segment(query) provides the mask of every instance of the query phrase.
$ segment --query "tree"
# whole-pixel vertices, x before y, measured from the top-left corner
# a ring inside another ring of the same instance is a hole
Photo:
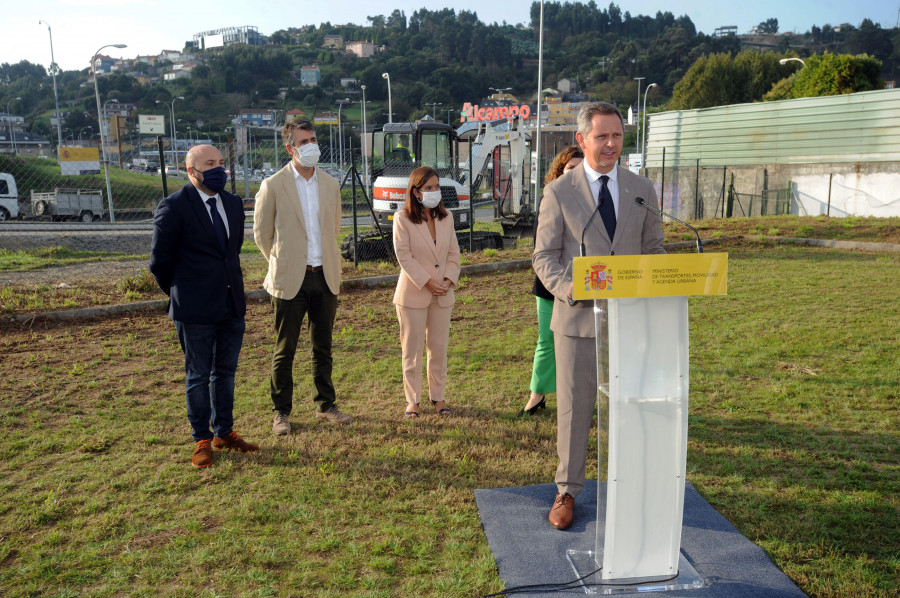
[[[789,78],[787,82],[780,82],[763,98],[768,101],[791,98],[812,97],[847,94],[884,88],[884,84],[880,77],[882,62],[867,55],[834,54],[827,52],[822,55],[815,55],[805,59],[806,65]]]
[[[779,64],[780,54],[750,50],[739,53],[734,59],[728,53],[719,53],[701,57],[688,70],[684,78],[675,85],[672,98],[668,105],[668,109],[690,109],[758,101],[762,100],[764,94],[772,88],[773,84],[788,75],[791,70],[790,66]]]
[[[758,32],[762,34],[774,35],[778,33],[779,26],[777,18],[770,18],[765,21],[761,22],[757,27]]]

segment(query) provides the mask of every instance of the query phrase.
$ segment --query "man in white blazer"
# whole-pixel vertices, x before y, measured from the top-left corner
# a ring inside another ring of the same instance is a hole
[[[254,239],[268,262],[268,270],[263,285],[271,297],[274,311],[276,341],[274,351],[270,386],[274,412],[273,433],[283,436],[290,433],[289,416],[292,410],[293,382],[292,369],[303,319],[307,314],[312,350],[312,370],[315,388],[316,418],[338,424],[349,424],[353,418],[338,411],[332,375],[332,334],[341,279],[341,258],[337,241],[341,223],[341,203],[339,182],[317,167],[319,152],[313,124],[306,120],[296,119],[285,124],[282,133],[284,145],[293,160],[277,173],[263,182],[256,196],[254,219]]]
[[[572,280],[563,276],[573,257],[581,255],[582,237],[586,256],[665,253],[660,216],[635,201],[642,197],[647,204],[656,207],[658,203],[653,184],[647,179],[617,166],[622,147],[624,128],[622,116],[615,106],[602,102],[585,106],[578,115],[576,139],[586,155],[581,168],[572,169],[545,187],[538,218],[533,267],[543,284],[556,298],[551,323],[556,351],[558,432],[557,443],[559,462],[556,474],[557,494],[549,515],[550,523],[561,530],[572,525],[575,498],[584,487],[587,449],[597,392],[595,335],[591,302],[571,303]]]

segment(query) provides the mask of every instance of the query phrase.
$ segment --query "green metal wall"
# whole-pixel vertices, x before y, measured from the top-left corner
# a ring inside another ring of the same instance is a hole
[[[696,165],[699,158],[701,165],[801,164],[900,161],[900,88],[843,95],[735,105],[703,109],[668,112],[648,115],[645,165],[649,168],[663,167],[663,148],[665,148],[665,167]]]

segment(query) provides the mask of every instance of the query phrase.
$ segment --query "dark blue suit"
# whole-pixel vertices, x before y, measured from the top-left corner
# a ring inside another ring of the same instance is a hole
[[[244,237],[244,211],[241,199],[222,190],[217,196],[225,211],[229,234],[225,252],[221,249],[205,199],[191,183],[159,202],[154,220],[149,268],[160,287],[169,297],[168,315],[174,321],[185,359],[187,412],[195,441],[227,436],[233,428],[234,379],[245,326],[246,301],[240,262],[240,251]]]
[[[225,255],[221,252],[207,207],[192,184],[188,184],[160,202],[154,220],[150,260],[150,270],[160,287],[170,298],[168,314],[173,320],[189,323],[215,323],[227,318],[230,300],[235,311],[233,315],[243,318],[246,310],[243,280],[240,264],[240,251],[244,238],[244,211],[241,199],[224,191],[218,194],[224,205],[230,234]]]

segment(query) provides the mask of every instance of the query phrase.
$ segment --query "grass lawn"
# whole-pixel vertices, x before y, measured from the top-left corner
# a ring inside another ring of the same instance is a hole
[[[551,483],[555,469],[555,396],[549,395],[548,410],[533,418],[514,418],[526,397],[537,330],[529,269],[463,278],[451,328],[448,398],[456,416],[441,419],[423,406],[423,418],[404,422],[398,329],[389,287],[342,293],[335,329],[335,380],[341,409],[358,419],[346,428],[317,423],[313,420],[307,343],[298,354],[292,435],[272,437],[268,377],[272,347],[271,307],[262,301],[251,303],[238,373],[236,429],[263,448],[254,455],[216,453],[213,467],[197,471],[189,465],[192,444],[183,403],[183,360],[170,320],[155,312],[88,320],[0,325],[0,490],[0,594],[12,596],[473,596],[503,589],[476,512],[473,489]],[[691,405],[687,480],[812,597],[897,597],[900,580],[900,418],[900,305],[897,300],[900,255],[845,251],[775,244],[751,236],[715,247],[730,254],[729,295],[691,299]]]

